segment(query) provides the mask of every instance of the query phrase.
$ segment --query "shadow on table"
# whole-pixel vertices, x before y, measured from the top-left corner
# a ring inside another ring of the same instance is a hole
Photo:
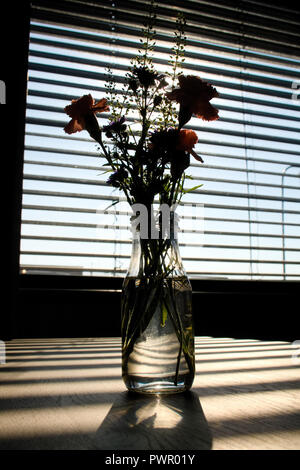
[[[188,392],[170,395],[161,395],[151,396],[125,392],[115,401],[110,411],[96,433],[95,440],[96,449],[115,450],[197,450],[212,449],[212,436],[210,431],[198,397],[194,392]]]

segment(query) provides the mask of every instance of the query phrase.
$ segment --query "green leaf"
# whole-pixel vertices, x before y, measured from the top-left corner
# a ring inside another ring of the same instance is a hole
[[[107,173],[115,171],[113,169],[109,169],[107,170],[102,172],[97,175],[100,176]]]
[[[111,207],[119,203],[120,201],[119,200],[115,200],[114,202],[104,209],[104,212]]]
[[[183,189],[183,191],[185,194],[193,191],[203,186],[203,184],[199,184],[201,185],[198,185],[192,188],[186,189],[188,190]]]

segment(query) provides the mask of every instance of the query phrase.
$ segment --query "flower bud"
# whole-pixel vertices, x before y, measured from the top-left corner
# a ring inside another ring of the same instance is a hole
[[[154,97],[154,102],[153,100],[154,107],[159,106],[161,104],[162,100],[162,96],[161,96],[158,95]]]
[[[129,87],[134,93],[136,92],[138,87],[138,83],[137,80],[133,79],[130,79],[128,82]]]

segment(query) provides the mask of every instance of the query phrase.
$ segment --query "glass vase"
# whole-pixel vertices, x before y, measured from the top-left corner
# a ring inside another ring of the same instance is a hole
[[[141,233],[136,224],[132,228],[132,254],[129,268],[123,283],[122,296],[121,323],[122,345],[122,377],[128,390],[143,393],[171,393],[182,392],[190,389],[193,382],[195,370],[194,345],[194,333],[192,311],[192,292],[191,285],[185,271],[180,257],[174,213],[170,212],[170,231],[160,231],[157,238],[142,238]]]

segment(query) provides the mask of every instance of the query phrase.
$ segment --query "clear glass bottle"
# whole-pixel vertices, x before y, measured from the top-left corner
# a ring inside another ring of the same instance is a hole
[[[132,255],[129,268],[123,284],[122,297],[121,331],[122,335],[122,374],[126,387],[131,391],[146,393],[169,393],[182,392],[190,389],[194,379],[195,368],[194,347],[194,333],[192,311],[192,292],[191,285],[185,271],[180,257],[174,213],[170,212],[170,232],[156,239],[142,238],[139,230],[133,225]]]

